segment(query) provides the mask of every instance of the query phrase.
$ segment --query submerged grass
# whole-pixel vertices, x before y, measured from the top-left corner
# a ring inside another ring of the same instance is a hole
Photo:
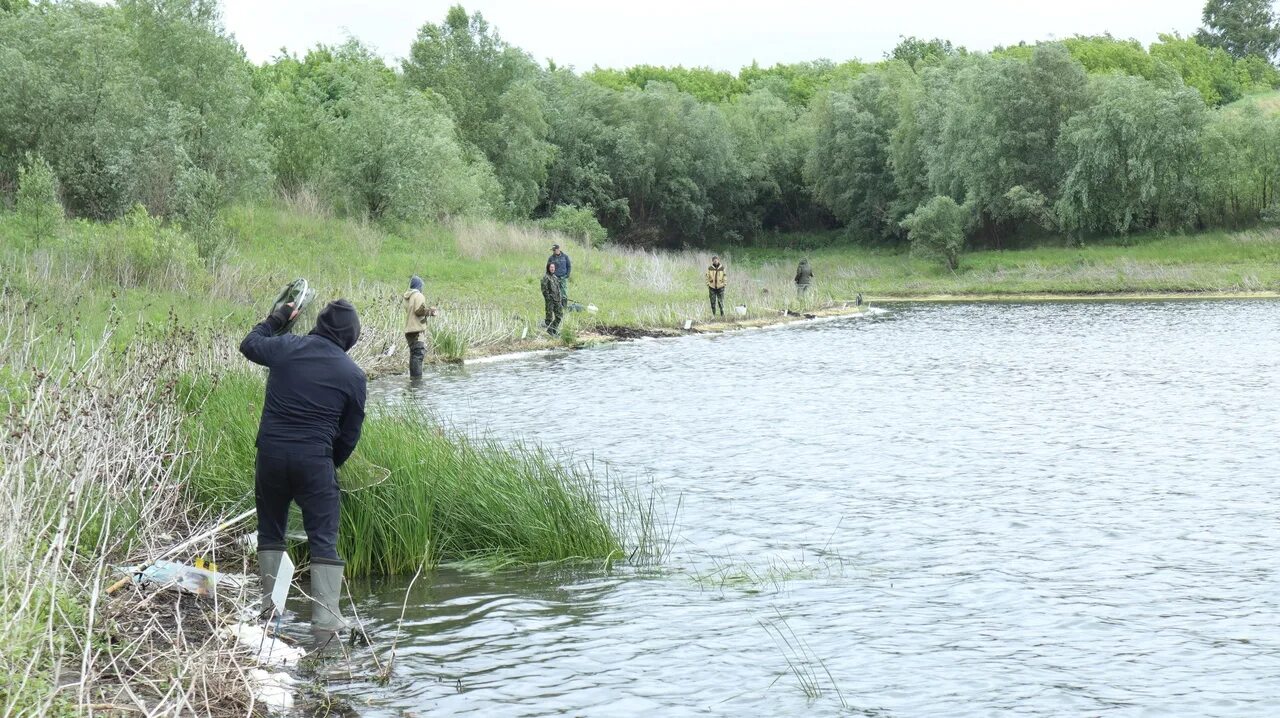
[[[489,566],[583,559],[609,561],[626,558],[638,550],[647,555],[652,533],[650,520],[617,484],[597,478],[584,468],[558,463],[536,446],[499,443],[447,433],[417,408],[406,407],[375,408],[368,416],[357,452],[338,474],[343,491],[339,551],[347,562],[349,575],[412,573],[420,567],[443,561],[479,562]],[[254,434],[262,404],[263,380],[253,372],[230,372],[190,382],[185,391],[187,411],[184,433],[192,459],[190,488],[197,501],[229,514],[253,506]],[[639,518],[629,526],[619,524],[619,511]]]

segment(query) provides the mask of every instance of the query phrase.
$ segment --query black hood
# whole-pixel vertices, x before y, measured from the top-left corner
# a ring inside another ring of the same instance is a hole
[[[324,337],[332,341],[345,351],[349,351],[358,341],[361,331],[361,326],[355,309],[346,299],[339,299],[328,304],[320,313],[317,319],[315,327],[310,333]]]

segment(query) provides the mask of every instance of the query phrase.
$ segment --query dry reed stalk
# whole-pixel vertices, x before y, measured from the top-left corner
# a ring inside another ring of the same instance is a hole
[[[102,589],[114,577],[113,565],[137,563],[198,528],[186,514],[174,450],[181,445],[174,370],[192,363],[183,344],[138,344],[116,363],[106,355],[113,327],[93,342],[77,342],[68,329],[47,328],[30,319],[29,306],[7,291],[0,301],[0,363],[12,372],[5,394],[4,461],[0,471],[0,642],[9,649],[0,658],[0,715],[112,712],[148,715],[248,715],[260,710],[252,705],[246,674],[247,660],[217,630],[235,617],[242,596],[224,596],[215,602],[180,594],[138,589],[108,598]]]

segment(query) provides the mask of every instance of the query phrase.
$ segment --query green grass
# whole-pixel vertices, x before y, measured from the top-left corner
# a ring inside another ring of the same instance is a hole
[[[232,239],[226,257],[213,264],[182,255],[188,244],[138,219],[107,226],[68,221],[37,251],[20,241],[5,242],[0,261],[8,286],[32,298],[50,321],[72,321],[89,337],[102,330],[110,310],[117,313],[113,337],[118,346],[130,342],[141,327],[166,323],[221,335],[230,345],[262,315],[281,284],[304,275],[323,300],[346,296],[359,308],[365,333],[354,355],[370,372],[405,371],[401,296],[412,273],[424,277],[427,300],[442,311],[428,322],[434,358],[448,362],[484,353],[554,346],[563,343],[538,330],[543,308],[538,282],[551,243],[559,241],[574,260],[569,297],[598,311],[573,315],[573,333],[580,340],[598,326],[662,329],[709,319],[702,274],[712,252],[720,253],[728,266],[727,304],[747,306],[746,320],[768,319],[782,312],[849,300],[860,293],[870,300],[940,295],[989,296],[1268,291],[1280,287],[1280,231],[1271,229],[1089,240],[1083,247],[1058,238],[1034,248],[966,253],[955,273],[911,256],[901,248],[850,245],[842,232],[775,236],[755,247],[655,253],[616,247],[591,248],[534,227],[481,222],[389,227],[330,217],[283,204],[238,206],[225,213]],[[816,281],[806,304],[796,299],[792,277],[800,256],[811,257]],[[12,214],[0,214],[0,237],[21,232]],[[113,241],[125,248],[103,253],[96,245]]]
[[[1236,110],[1251,106],[1256,106],[1266,114],[1271,115],[1280,113],[1280,91],[1269,91],[1248,95],[1225,106],[1223,110]]]
[[[348,575],[413,573],[418,567],[444,561],[466,561],[490,566],[584,559],[609,561],[624,558],[624,538],[644,542],[648,532],[625,538],[614,510],[628,510],[630,498],[584,471],[557,462],[535,446],[491,443],[445,432],[417,409],[376,407],[368,417],[356,455],[338,472],[343,491],[339,551],[347,562]],[[252,507],[254,438],[262,401],[263,381],[257,373],[235,372],[191,382],[186,392],[186,431],[191,459],[189,487],[196,502],[229,514]]]

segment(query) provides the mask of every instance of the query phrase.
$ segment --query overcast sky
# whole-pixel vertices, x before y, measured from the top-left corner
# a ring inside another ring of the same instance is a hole
[[[824,58],[878,60],[897,43],[899,36],[942,37],[972,50],[1084,34],[1103,34],[1150,43],[1162,32],[1192,33],[1199,25],[1204,0],[856,0],[822,2],[818,0],[656,0],[621,2],[606,0],[472,0],[463,3],[469,12],[480,11],[505,40],[531,53],[541,63],[548,59],[583,70],[641,64],[704,66],[735,71],[754,60],[764,65]],[[266,62],[283,47],[300,54],[317,43],[336,44],[353,35],[392,61],[406,55],[419,27],[426,22],[440,23],[453,3],[447,0],[224,0],[224,24],[255,62]]]

